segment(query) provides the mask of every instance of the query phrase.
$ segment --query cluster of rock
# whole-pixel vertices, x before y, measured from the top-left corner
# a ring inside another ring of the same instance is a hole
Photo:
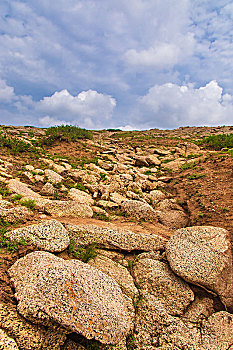
[[[232,255],[228,232],[224,229],[213,227],[191,227],[178,229],[168,241],[158,236],[135,233],[128,230],[90,225],[61,224],[54,219],[43,223],[13,230],[7,234],[14,238],[24,237],[42,249],[33,252],[16,261],[8,271],[15,289],[15,297],[18,301],[17,311],[13,308],[7,310],[1,304],[0,313],[1,330],[0,337],[0,347],[7,349],[45,349],[43,342],[47,336],[51,344],[46,340],[47,349],[77,349],[82,346],[69,339],[69,334],[74,333],[81,335],[86,339],[97,340],[99,349],[127,349],[127,343],[139,350],[150,349],[204,349],[208,350],[217,349],[225,350],[233,348],[233,278]],[[99,247],[97,257],[86,264],[76,259],[66,260],[50,253],[64,251],[71,240],[75,247],[85,247],[92,243]]]
[[[233,275],[232,254],[228,231],[210,226],[187,227],[189,222],[187,213],[164,188],[170,177],[162,176],[163,169],[177,170],[184,164],[193,160],[187,160],[187,155],[203,156],[198,146],[185,142],[176,147],[165,149],[130,147],[123,149],[109,142],[103,149],[97,165],[93,162],[73,169],[66,159],[53,160],[46,158],[40,159],[41,169],[28,164],[24,166],[20,179],[13,176],[13,164],[0,160],[0,179],[12,196],[19,195],[14,203],[0,198],[0,220],[8,224],[24,223],[22,227],[11,229],[4,236],[11,241],[22,241],[35,246],[34,251],[17,260],[8,270],[18,306],[0,303],[0,349],[13,350],[45,349],[52,350],[82,350],[90,348],[113,350],[233,350]],[[101,222],[94,224],[87,221],[97,214],[114,217],[114,210],[121,214],[139,221],[150,220],[156,229],[157,234],[147,231],[132,230]],[[78,254],[70,254],[86,250],[90,247],[95,247],[95,257],[83,262]],[[34,217],[34,212],[22,204],[29,200],[33,201],[39,223],[28,224]],[[176,230],[169,241],[158,234],[163,227]],[[57,189],[64,194],[63,199],[56,199]],[[77,219],[75,223],[68,223],[67,218]],[[79,218],[86,219],[85,223],[78,223]]]
[[[150,148],[143,151],[137,147],[136,151],[132,148],[122,149],[114,145],[103,151],[97,165],[93,163],[87,164],[84,169],[79,165],[75,170],[64,158],[56,161],[46,158],[41,158],[40,161],[45,169],[36,168],[29,164],[24,166],[20,179],[12,177],[9,165],[14,166],[8,162],[2,161],[3,169],[8,168],[8,172],[4,171],[1,181],[7,184],[9,191],[22,197],[21,201],[29,199],[35,201],[35,208],[48,215],[59,217],[65,216],[89,218],[101,214],[109,217],[109,210],[116,210],[123,215],[129,216],[138,220],[146,220],[157,221],[173,229],[184,227],[189,223],[187,214],[163,188],[171,178],[155,174],[166,168],[174,170],[179,169],[184,163],[192,161],[184,158],[191,154],[197,153],[201,156],[203,152],[195,144],[184,143],[179,146],[169,150]],[[58,188],[64,199],[57,199],[55,195]],[[69,180],[73,185],[68,188],[64,185]],[[36,184],[39,192],[32,189]],[[83,190],[78,189],[81,185]]]

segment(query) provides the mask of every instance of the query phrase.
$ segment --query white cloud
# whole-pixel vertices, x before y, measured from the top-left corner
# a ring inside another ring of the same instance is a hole
[[[65,125],[72,124],[64,120],[60,120],[53,118],[49,116],[45,116],[41,118],[39,118],[39,121],[42,127],[48,127],[58,125]]]
[[[174,128],[183,125],[215,125],[232,124],[233,107],[233,96],[227,94],[223,94],[223,90],[216,81],[211,81],[203,87],[195,88],[192,84],[180,86],[175,84],[169,83],[161,85],[156,85],[149,90],[148,94],[139,99],[139,108],[141,114],[137,116],[137,121],[141,128],[144,126],[146,128],[158,127],[167,128],[165,127]]]
[[[59,92],[55,92],[51,97],[45,97],[37,103],[36,108],[39,113],[46,113],[46,117],[39,120],[43,122],[50,123],[54,120],[62,121],[62,123],[68,123],[77,124],[82,127],[95,128],[102,125],[111,118],[113,111],[116,106],[116,101],[113,97],[91,90],[83,91],[76,96],[71,95],[66,89]]]
[[[136,51],[138,50],[132,49],[127,51],[124,56],[126,61],[130,64],[136,66],[164,68],[170,68],[179,63],[183,61],[193,54],[195,43],[194,35],[192,33],[188,33],[184,36],[180,35],[179,36],[176,41],[168,43],[164,42],[157,42],[153,44],[153,46],[146,50]]]
[[[15,96],[14,89],[13,87],[7,85],[5,80],[1,80],[0,78],[0,101],[5,103],[9,103],[13,100]]]

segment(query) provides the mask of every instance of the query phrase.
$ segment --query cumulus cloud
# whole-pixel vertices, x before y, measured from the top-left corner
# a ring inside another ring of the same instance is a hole
[[[4,103],[8,103],[12,101],[13,100],[15,96],[14,89],[13,87],[7,85],[5,80],[1,80],[0,78],[0,101]]]
[[[50,125],[54,121],[58,121],[59,124],[71,123],[76,124],[82,127],[95,128],[102,125],[111,118],[113,111],[116,106],[116,101],[113,97],[91,90],[81,92],[76,96],[71,95],[66,89],[59,92],[55,92],[51,97],[45,97],[37,103],[36,109],[41,113],[46,113],[46,116],[40,119],[40,123],[46,123]]]
[[[229,94],[223,94],[223,90],[216,81],[212,81],[202,87],[196,88],[191,84],[180,86],[176,84],[168,83],[161,85],[156,85],[151,88],[147,94],[139,99],[139,104],[140,116],[138,116],[137,121],[142,128],[143,123],[148,128],[156,127],[169,128],[174,128],[183,125],[215,125],[232,124],[233,107],[233,96]]]

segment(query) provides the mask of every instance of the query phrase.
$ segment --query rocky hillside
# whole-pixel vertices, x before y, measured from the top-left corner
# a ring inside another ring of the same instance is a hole
[[[233,265],[232,261],[233,203],[233,127],[189,127],[172,130],[157,130],[123,132],[118,130],[88,131],[71,127],[59,127],[44,129],[29,127],[0,126],[0,283],[0,349],[34,350],[39,349],[83,350],[87,349],[140,350],[233,350]]]

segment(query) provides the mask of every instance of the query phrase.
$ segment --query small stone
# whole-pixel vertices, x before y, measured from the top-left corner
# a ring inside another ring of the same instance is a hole
[[[43,195],[49,196],[53,196],[55,191],[55,190],[52,184],[48,182],[42,187],[42,188],[40,192]]]
[[[71,188],[68,194],[68,196],[70,199],[79,203],[90,205],[93,205],[94,203],[94,199],[93,201],[92,196],[84,191],[79,190],[75,188]]]
[[[153,220],[157,220],[157,216],[156,212],[149,204],[141,202],[142,201],[132,200],[125,200],[121,205],[121,210],[128,215],[138,219],[143,219],[148,220],[152,219]]]
[[[62,182],[64,179],[63,177],[54,171],[49,169],[46,169],[45,172],[45,176],[49,179],[47,180],[54,184],[58,184]]]
[[[31,199],[40,198],[41,198],[40,194],[37,193],[30,189],[26,184],[19,181],[15,179],[10,179],[8,183],[8,189],[13,192],[17,194],[19,194],[23,196],[24,197],[30,197]]]
[[[73,201],[72,201],[51,200],[44,203],[44,209],[45,213],[55,216],[60,217],[66,216],[75,217],[91,217],[93,216],[93,212],[90,206],[85,204],[83,204]]]

